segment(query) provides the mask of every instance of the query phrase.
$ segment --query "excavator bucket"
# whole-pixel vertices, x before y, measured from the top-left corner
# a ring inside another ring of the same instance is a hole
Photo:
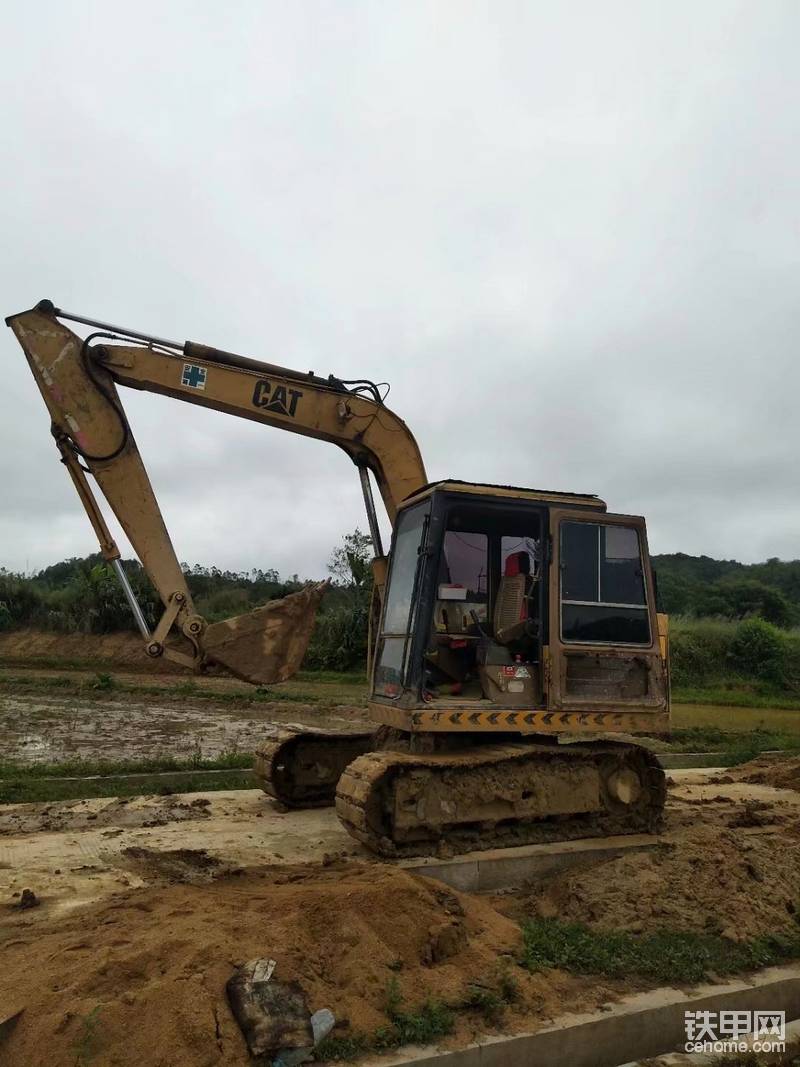
[[[293,675],[299,669],[311,638],[320,601],[330,583],[326,581],[308,587],[242,615],[207,625],[201,641],[208,660],[225,668],[234,675],[250,683],[264,685],[284,681]]]

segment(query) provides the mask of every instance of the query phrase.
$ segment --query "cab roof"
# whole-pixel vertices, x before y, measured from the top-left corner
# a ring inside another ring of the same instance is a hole
[[[405,499],[400,506],[404,507],[426,497],[436,490],[459,493],[524,500],[546,501],[559,505],[570,505],[590,507],[600,511],[607,511],[607,504],[595,494],[576,493],[553,491],[487,483],[471,483],[454,479],[445,479],[427,484]]]

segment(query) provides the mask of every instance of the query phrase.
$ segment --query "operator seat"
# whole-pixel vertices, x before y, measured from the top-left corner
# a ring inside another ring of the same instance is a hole
[[[505,572],[500,581],[496,598],[493,618],[494,640],[505,645],[522,637],[529,629],[533,592],[536,580],[535,576],[530,574],[530,556],[528,552],[522,551],[508,555],[505,566]]]

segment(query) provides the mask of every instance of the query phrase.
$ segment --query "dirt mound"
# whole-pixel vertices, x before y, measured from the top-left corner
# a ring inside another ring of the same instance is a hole
[[[733,940],[747,940],[784,930],[796,933],[800,901],[800,826],[783,827],[781,836],[713,827],[699,827],[686,834],[676,845],[664,845],[651,852],[629,854],[589,868],[564,872],[549,882],[521,893],[512,910],[585,923],[595,928],[639,933],[662,929],[689,930],[721,934]]]
[[[208,854],[205,849],[177,849],[160,851],[141,846],[131,846],[122,850],[122,855],[132,869],[136,872],[145,876],[148,882],[161,881],[172,883],[206,884],[223,873],[230,873],[230,869],[225,867],[219,859]]]
[[[354,1029],[370,1031],[387,1023],[384,1006],[390,982],[395,979],[409,1008],[430,996],[457,1003],[469,983],[497,981],[500,954],[519,951],[519,928],[482,899],[464,896],[393,867],[337,863],[328,868],[298,867],[251,871],[198,885],[181,882],[135,891],[48,925],[15,926],[1,953],[0,1004],[26,1008],[3,1049],[7,1062],[32,1067],[74,1067],[75,1062],[152,1067],[244,1065],[250,1062],[239,1030],[228,1009],[223,990],[236,965],[265,955],[277,960],[276,979],[299,982],[313,1011],[326,1006]],[[557,974],[534,976],[514,967],[527,1011],[540,1021],[564,1008],[595,1005],[608,997],[608,989]],[[474,1019],[475,1029],[487,1030],[483,1017]]]
[[[155,662],[145,655],[143,642],[140,636],[132,631],[100,635],[86,634],[70,634],[29,630],[17,630],[0,634],[0,660],[32,662],[38,661],[69,660],[89,666],[113,663],[121,669],[151,674],[156,673],[191,675],[190,670],[163,658]]]
[[[800,792],[800,757],[789,758],[778,756],[763,755],[749,762],[729,770],[724,776],[724,780],[740,781],[756,784],[768,785],[777,788],[791,789]]]
[[[188,802],[181,794],[162,797],[150,796],[93,800],[58,801],[48,804],[34,803],[0,806],[0,836],[42,832],[75,831],[107,827],[126,828],[163,826],[170,823],[209,818],[210,801],[201,797]]]

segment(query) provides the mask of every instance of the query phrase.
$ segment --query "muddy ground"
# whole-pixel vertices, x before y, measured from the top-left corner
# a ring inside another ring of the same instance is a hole
[[[131,760],[170,756],[176,759],[213,759],[224,754],[251,752],[263,741],[275,735],[280,726],[295,722],[315,724],[327,730],[366,720],[362,709],[346,705],[334,706],[323,711],[313,704],[264,701],[249,707],[193,701],[190,696],[171,701],[168,694],[138,697],[130,693],[101,698],[95,693],[84,697],[62,696],[45,691],[33,693],[0,694],[0,758],[21,763],[44,762],[52,763],[80,759]]]
[[[389,992],[411,1008],[429,998],[458,1005],[474,987],[494,989],[511,972],[520,997],[496,1019],[474,1010],[458,1011],[455,1031],[443,1043],[453,1047],[487,1033],[537,1029],[568,1010],[596,1009],[643,985],[637,978],[582,977],[555,970],[531,975],[519,965],[522,921],[535,915],[573,920],[597,929],[643,934],[665,928],[720,934],[736,941],[795,930],[800,899],[800,799],[795,762],[761,760],[733,772],[671,772],[665,832],[648,850],[591,860],[504,894],[485,896],[458,893],[396,865],[378,862],[344,832],[331,809],[283,812],[257,790],[0,806],[0,1063],[21,1067],[100,1067],[135,1064],[150,1067],[243,1066],[252,1062],[225,998],[224,985],[238,964],[259,956],[277,960],[276,977],[300,984],[311,1011],[328,1006],[339,1020],[335,1036],[384,1027]],[[217,687],[221,700],[193,698],[174,677],[175,692],[136,693],[134,674],[115,673],[116,691],[95,690],[96,671],[69,672],[87,686],[83,695],[60,693],[46,682],[53,670],[5,668],[28,683],[0,687],[0,757],[24,762],[196,755],[250,750],[287,721],[346,727],[364,719],[363,703],[343,699],[337,686],[305,702],[300,682],[293,701],[226,702],[238,683],[203,679],[203,689]],[[17,1021],[4,1029],[2,1020],[21,1010]]]
[[[345,728],[367,721],[363,684],[299,679],[276,688],[274,700],[271,691],[258,691],[234,679],[219,677],[177,677],[171,674],[144,675],[131,671],[8,666],[0,659],[0,759],[16,763],[56,763],[75,760],[137,760],[167,757],[180,760],[213,759],[225,754],[251,752],[283,726],[293,723],[317,724],[324,729]]]
[[[450,1045],[467,1042],[481,1033],[539,1028],[564,1010],[594,1009],[642,986],[634,980],[591,978],[551,971],[531,975],[518,966],[521,919],[532,914],[575,919],[595,927],[640,932],[667,927],[722,933],[736,940],[793,928],[800,891],[800,792],[741,782],[718,784],[712,775],[678,771],[671,785],[666,832],[652,850],[586,864],[511,893],[488,897],[458,893],[393,865],[376,862],[341,829],[330,810],[283,813],[258,791],[9,806],[0,814],[0,1004],[25,1009],[5,1044],[11,1063],[32,1067],[73,1067],[89,1019],[98,1019],[92,1063],[166,1067],[250,1063],[243,1040],[225,1002],[224,986],[237,964],[263,955],[277,960],[280,978],[299,982],[312,1009],[330,1007],[344,1032],[384,1026],[387,991],[393,986],[410,1005],[431,997],[454,1003],[475,983],[493,986],[510,967],[521,996],[495,1024],[476,1014],[461,1013]],[[19,907],[25,888],[33,891],[40,904],[27,910]]]

